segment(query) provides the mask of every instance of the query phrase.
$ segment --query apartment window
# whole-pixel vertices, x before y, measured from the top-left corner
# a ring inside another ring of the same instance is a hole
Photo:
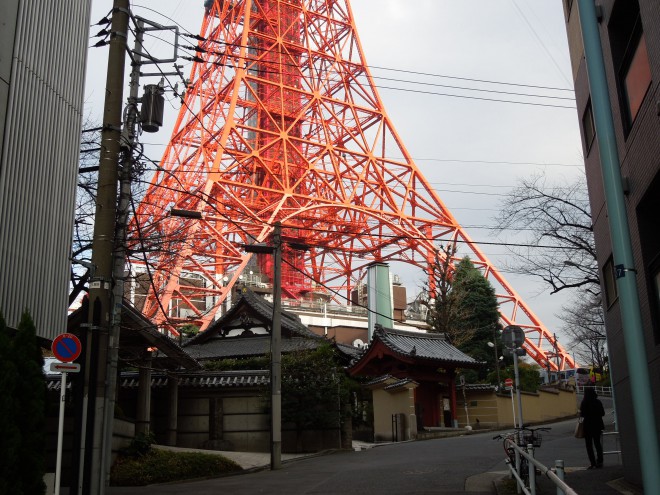
[[[613,259],[611,256],[602,268],[604,286],[606,307],[610,308],[617,299],[618,295],[614,271]]]
[[[629,125],[633,123],[642,104],[644,98],[651,84],[651,73],[645,39],[642,33],[631,55],[630,61],[623,72],[622,76],[624,101],[626,105],[627,118]]]
[[[655,329],[656,343],[659,341],[660,333],[657,328],[660,327],[660,261],[652,267],[651,277],[652,292],[650,296],[650,305],[652,309],[652,316]]]
[[[613,8],[608,28],[611,49],[625,133],[628,133],[640,109],[651,82],[651,74],[643,28],[640,15],[639,4],[637,0],[617,0]]]
[[[583,115],[582,120],[583,133],[585,149],[585,156],[588,156],[596,134],[595,129],[591,100],[589,100],[586,108]]]
[[[647,284],[648,306],[654,330],[654,335],[657,344],[660,344],[660,219],[658,215],[660,208],[660,173],[658,173],[647,189],[637,208],[637,220],[639,231],[639,236],[645,275]],[[641,300],[642,306],[646,306],[645,301]]]

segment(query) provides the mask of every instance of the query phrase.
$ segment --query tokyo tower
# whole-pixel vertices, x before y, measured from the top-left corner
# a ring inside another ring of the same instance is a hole
[[[575,363],[461,227],[417,168],[387,115],[366,62],[348,0],[208,0],[187,89],[169,144],[132,221],[133,249],[146,251],[143,262],[150,267],[151,285],[142,311],[163,328],[176,333],[177,325],[192,320],[203,329],[219,314],[229,293],[252,268],[267,278],[273,275],[272,255],[258,255],[255,263],[243,245],[270,242],[275,223],[281,222],[283,240],[309,247],[306,251],[283,248],[282,291],[287,299],[320,298],[345,303],[372,262],[402,261],[427,271],[442,244],[458,242],[497,290],[503,323],[520,325],[526,332],[525,350],[542,366],[557,370]],[[181,209],[196,218],[181,218],[170,213]]]

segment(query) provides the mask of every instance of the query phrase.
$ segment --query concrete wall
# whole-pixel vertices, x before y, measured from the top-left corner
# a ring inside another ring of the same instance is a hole
[[[374,432],[374,438],[375,442],[383,442],[394,441],[395,437],[393,433],[393,423],[392,416],[399,413],[403,419],[403,432],[404,438],[398,438],[399,441],[415,438],[417,430],[417,425],[414,407],[414,388],[410,387],[394,392],[379,389],[373,390]]]
[[[62,469],[61,478],[64,487],[69,485],[71,474],[71,463],[73,456],[73,450],[74,422],[70,412],[67,411],[64,422],[62,460]],[[119,451],[128,447],[135,436],[135,426],[133,422],[115,418],[114,421],[112,443],[112,461],[113,463]],[[58,439],[58,416],[49,416],[46,421],[46,463],[45,468],[47,473],[54,473],[56,468],[57,441]],[[46,477],[50,486],[54,486],[54,475]]]
[[[469,425],[475,428],[484,428],[513,426],[513,418],[512,401],[509,394],[497,394],[492,391],[467,390],[467,417],[461,392],[457,393],[457,417],[460,427],[465,427],[469,416]],[[575,391],[552,389],[544,389],[534,393],[523,392],[521,396],[524,424],[545,422],[576,415],[578,409]],[[514,400],[517,416],[518,412],[517,399],[514,394]]]
[[[250,452],[268,452],[270,448],[270,416],[258,391],[218,391],[215,395],[200,389],[189,390],[179,389],[177,447]],[[298,433],[293,426],[284,424],[282,430],[282,452],[313,452],[333,448],[341,448],[341,434],[339,428],[323,430],[308,430]],[[158,389],[154,391],[152,414],[152,430],[155,434],[158,443],[166,444],[168,403],[165,389]]]

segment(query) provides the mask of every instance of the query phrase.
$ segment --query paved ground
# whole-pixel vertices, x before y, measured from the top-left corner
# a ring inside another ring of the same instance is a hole
[[[617,455],[607,456],[604,468],[595,470],[587,470],[584,462],[586,455],[579,444],[572,454],[568,451],[561,451],[566,467],[565,481],[580,495],[644,495],[639,487],[631,486],[623,480],[623,469]],[[231,482],[231,486],[243,488],[240,493],[249,493],[251,486],[255,493],[284,493],[281,487],[265,487],[261,482],[262,477],[255,474],[260,471],[268,471],[270,463],[269,453],[216,452],[233,460],[246,470],[244,474],[236,475]],[[224,491],[219,485],[227,484],[227,478],[223,480],[211,480],[133,488],[111,488],[108,495],[130,495],[134,494],[149,495],[193,492],[199,495]],[[503,468],[484,472],[467,478],[462,493],[512,495],[516,493],[515,486]],[[537,494],[541,495],[556,494],[556,488],[548,478],[540,476],[537,483],[538,487]],[[286,479],[287,466],[317,456],[284,454],[282,458],[284,466],[282,477]],[[381,444],[377,445],[354,441],[354,450],[359,451],[368,450],[376,447],[380,450],[391,448],[391,444]],[[309,463],[310,471],[315,469]],[[546,451],[546,456],[553,454]],[[327,491],[318,493],[333,493]]]

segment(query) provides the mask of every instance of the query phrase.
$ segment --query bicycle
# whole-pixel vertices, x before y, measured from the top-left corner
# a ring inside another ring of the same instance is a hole
[[[518,475],[524,483],[525,487],[529,488],[529,472],[528,461],[525,456],[519,455],[519,467],[516,461],[516,449],[511,445],[514,444],[526,451],[528,444],[536,448],[540,447],[542,442],[542,431],[548,431],[552,428],[547,427],[531,428],[523,426],[514,428],[514,431],[501,434],[494,436],[493,439],[502,439],[505,453],[507,457],[507,463],[517,468]]]

